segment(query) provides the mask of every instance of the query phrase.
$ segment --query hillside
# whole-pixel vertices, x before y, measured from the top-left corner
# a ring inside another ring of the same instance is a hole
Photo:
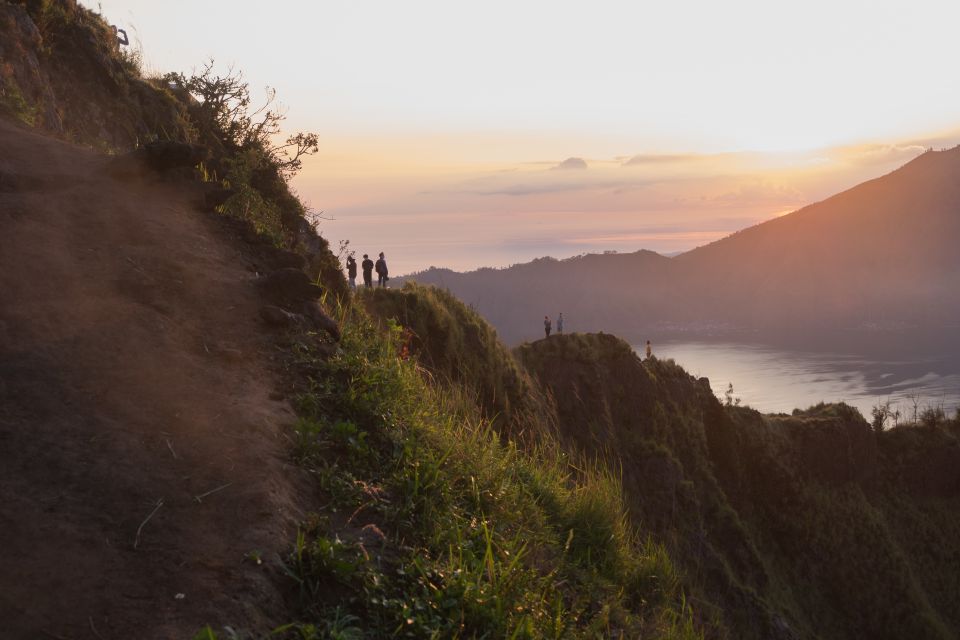
[[[411,276],[412,280],[444,287],[482,312],[510,343],[539,336],[539,318],[564,312],[570,327],[585,331],[609,331],[636,341],[682,333],[705,335],[756,331],[780,334],[796,329],[819,330],[866,327],[894,328],[908,326],[943,330],[960,311],[960,257],[952,240],[960,231],[960,147],[945,151],[929,151],[900,169],[818,203],[670,259],[646,252],[624,255],[591,255],[563,260],[544,259],[499,270],[484,269],[460,274],[434,268]]]
[[[514,350],[518,364],[545,396],[541,442],[556,437],[567,454],[617,471],[631,528],[666,547],[702,632],[709,638],[954,638],[960,628],[950,594],[960,588],[954,568],[960,550],[954,541],[960,526],[960,422],[931,414],[924,425],[905,425],[881,433],[871,428],[857,411],[844,405],[821,405],[787,415],[762,415],[752,409],[720,405],[705,379],[696,380],[672,361],[640,360],[628,343],[608,334],[572,334],[529,342]],[[446,315],[477,322],[460,302],[415,286],[400,291],[376,292],[376,297],[416,297],[422,313],[413,316],[410,306],[376,304],[385,317],[396,319],[403,326],[418,326],[419,318]],[[503,362],[496,342],[482,341],[459,353],[467,372],[473,361]],[[421,361],[435,364],[450,342],[425,342],[418,344]],[[494,376],[514,365],[495,365],[488,370]]]
[[[620,465],[632,521],[665,541],[686,572],[689,587],[698,597],[717,606],[712,623],[707,615],[708,636],[747,638],[955,638],[960,624],[951,594],[960,589],[954,569],[960,551],[953,538],[960,530],[960,441],[960,424],[956,420],[936,426],[909,426],[875,434],[856,411],[842,405],[818,406],[786,416],[764,416],[751,409],[721,406],[703,379],[697,381],[671,361],[640,360],[623,340],[603,334],[558,336],[519,347],[518,358],[557,400],[561,439]]]
[[[152,181],[120,181],[109,176],[106,157],[25,131],[0,119],[0,292],[0,497],[0,541],[7,554],[0,580],[0,612],[6,637],[80,637],[94,626],[103,634],[161,637],[187,637],[209,621],[256,627],[275,625],[287,620],[284,590],[275,573],[243,559],[255,549],[268,558],[283,553],[303,514],[304,478],[290,472],[283,433],[295,417],[288,401],[271,399],[282,384],[257,318],[260,302],[247,249],[224,228],[195,209],[196,190]]]
[[[845,405],[821,405],[781,416],[718,403],[705,379],[694,379],[673,361],[640,360],[627,342],[608,334],[564,334],[507,349],[492,325],[449,292],[412,284],[399,289],[350,292],[326,241],[303,219],[304,206],[287,188],[288,168],[267,139],[240,135],[252,122],[242,113],[228,119],[195,94],[212,76],[145,80],[110,43],[105,19],[67,0],[0,4],[0,25],[21,35],[1,42],[6,82],[16,82],[21,102],[6,84],[0,127],[0,540],[6,553],[0,579],[0,618],[3,638],[371,639],[390,638],[644,638],[657,639],[956,638],[960,632],[955,596],[960,590],[960,419],[932,411],[890,430],[872,426]],[[189,125],[164,137],[137,115],[146,104],[126,93],[89,93],[82,128],[74,129],[69,96],[79,84],[48,66],[78,63],[72,72],[96,77],[105,67],[177,111]],[[613,258],[655,270],[676,264],[653,253]],[[119,136],[108,122],[130,122],[150,143]],[[50,104],[63,128],[35,112]],[[26,76],[38,81],[39,93],[27,92]],[[30,54],[12,58],[10,41]]]
[[[419,343],[385,318],[374,318],[348,293],[338,264],[285,183],[294,169],[242,107],[216,100],[224,83],[244,95],[246,84],[204,69],[199,76],[145,80],[117,47],[104,18],[67,0],[0,4],[4,82],[0,168],[0,412],[0,541],[9,554],[0,578],[0,612],[4,637],[258,638],[507,637],[699,637],[664,547],[638,539],[623,519],[624,505],[618,484],[604,469],[584,470],[549,441],[548,403],[485,322],[440,293],[382,301],[420,331]],[[139,117],[143,102],[121,91],[82,90],[104,71],[116,71],[119,86],[136,85],[187,120],[183,129],[165,129]],[[113,124],[132,123],[144,136],[116,137]],[[467,360],[500,366],[496,372],[457,366]],[[465,334],[443,317],[452,316],[471,325]],[[79,96],[89,101],[79,113],[70,105]],[[531,434],[522,448],[509,434]],[[428,358],[427,347],[448,349]]]

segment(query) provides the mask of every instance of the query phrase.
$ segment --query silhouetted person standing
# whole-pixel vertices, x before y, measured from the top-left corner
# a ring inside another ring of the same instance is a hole
[[[564,325],[563,313],[561,312],[558,317],[556,325],[558,334],[563,334],[563,323]]]
[[[375,269],[378,275],[378,287],[385,287],[388,280],[388,270],[383,251],[381,252],[377,261]]]
[[[544,321],[545,338],[549,338],[551,331],[551,321],[548,316],[545,316]]]
[[[351,253],[348,257],[346,262],[347,266],[348,273],[349,285],[352,290],[356,290],[357,265],[356,261]]]
[[[652,346],[650,340],[646,340],[646,346],[645,350],[646,358],[651,358],[652,354]]]
[[[372,273],[374,266],[373,261],[369,259],[368,255],[364,253],[364,259],[361,264],[363,273],[364,285],[367,289],[372,287]]]

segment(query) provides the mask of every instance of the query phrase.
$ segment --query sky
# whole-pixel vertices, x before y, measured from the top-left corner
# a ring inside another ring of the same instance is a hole
[[[960,142],[960,82],[951,67],[960,56],[960,3],[953,1],[813,0],[801,3],[760,0],[646,2],[642,0],[542,1],[361,0],[261,1],[181,0],[88,0],[84,3],[128,31],[143,55],[145,72],[190,71],[212,57],[219,69],[239,68],[256,93],[270,85],[287,108],[288,131],[311,130],[320,135],[320,152],[306,161],[293,186],[318,217],[321,232],[335,248],[345,239],[358,254],[385,252],[393,274],[406,273],[433,265],[459,269],[508,265],[546,255],[565,257],[587,252],[653,250],[669,254],[700,246],[734,231],[793,210],[896,168],[928,147],[950,147]]]

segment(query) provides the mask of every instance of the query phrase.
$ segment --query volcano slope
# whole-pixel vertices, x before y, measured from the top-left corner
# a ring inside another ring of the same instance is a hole
[[[0,612],[5,638],[190,637],[203,623],[227,623],[258,630],[274,625],[287,610],[276,575],[277,555],[294,535],[303,480],[288,465],[282,427],[294,418],[289,405],[272,394],[280,382],[270,363],[271,345],[257,327],[258,298],[239,243],[212,217],[193,207],[196,194],[186,183],[172,184],[158,180],[122,181],[110,177],[105,157],[37,135],[0,120],[0,381],[0,546],[5,554],[0,580]]]

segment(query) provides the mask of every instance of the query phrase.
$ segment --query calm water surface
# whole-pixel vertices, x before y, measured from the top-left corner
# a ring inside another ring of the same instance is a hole
[[[950,416],[960,403],[960,356],[952,348],[930,349],[925,353],[888,355],[883,357],[846,353],[801,351],[740,343],[664,342],[654,346],[655,355],[661,359],[672,358],[694,376],[709,378],[713,390],[721,399],[729,383],[733,383],[735,397],[741,398],[743,403],[763,412],[789,412],[798,407],[805,408],[821,401],[830,402],[843,401],[858,408],[869,419],[871,407],[890,398],[908,418],[913,412],[913,398],[916,397],[921,409],[925,406],[942,406]],[[637,351],[642,354],[643,346],[636,346]]]

